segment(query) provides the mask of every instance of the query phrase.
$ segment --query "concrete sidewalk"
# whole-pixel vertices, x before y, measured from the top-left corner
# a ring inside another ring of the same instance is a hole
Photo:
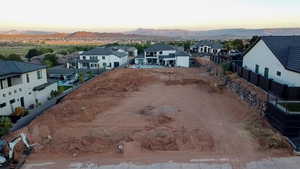
[[[300,157],[290,157],[288,158],[275,158],[258,161],[253,161],[241,166],[235,166],[228,162],[223,163],[219,161],[220,162],[202,162],[209,159],[199,159],[201,162],[181,163],[170,162],[164,163],[159,163],[143,165],[142,163],[141,165],[130,163],[123,163],[116,165],[103,165],[97,164],[90,162],[75,162],[71,163],[67,166],[63,166],[54,162],[41,163],[27,164],[23,167],[26,169],[50,169],[59,168],[64,167],[62,168],[77,169],[300,169]],[[196,160],[190,160],[193,161],[198,161]],[[101,160],[98,161],[101,162]]]

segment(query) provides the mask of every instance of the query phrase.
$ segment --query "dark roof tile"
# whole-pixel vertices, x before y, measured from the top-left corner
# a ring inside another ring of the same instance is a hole
[[[281,63],[285,68],[300,73],[300,64],[296,64],[300,62],[299,58],[300,56],[298,49],[299,50],[297,46],[300,46],[300,36],[264,36],[260,39],[262,39],[268,47]]]
[[[21,74],[34,71],[41,69],[47,68],[46,67],[46,66],[35,64],[24,62],[14,61],[10,61],[0,60],[0,76],[2,76],[12,74]]]
[[[175,50],[175,48],[173,46],[161,43],[157,43],[159,44],[155,44],[146,49],[145,48],[145,52],[157,52],[165,50]]]

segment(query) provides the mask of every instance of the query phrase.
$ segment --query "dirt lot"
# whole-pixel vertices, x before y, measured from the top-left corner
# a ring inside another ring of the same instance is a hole
[[[35,153],[30,157],[30,161],[60,160],[100,160],[109,163],[116,163],[124,161],[147,162],[174,160],[175,161],[185,161],[195,158],[228,158],[240,164],[246,162],[276,156],[288,156],[287,150],[267,150],[261,151],[257,140],[250,136],[244,125],[245,120],[250,116],[250,109],[234,95],[225,89],[216,88],[213,78],[199,69],[154,69],[150,70],[130,69],[119,69],[105,74],[88,83],[67,97],[58,105],[54,107],[37,119],[23,131],[29,134],[31,141],[40,144],[35,147]],[[124,154],[115,153],[117,145],[124,145]]]

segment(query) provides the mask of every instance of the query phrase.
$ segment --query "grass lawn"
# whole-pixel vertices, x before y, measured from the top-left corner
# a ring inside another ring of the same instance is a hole
[[[36,47],[34,46],[17,46],[15,47],[0,47],[0,54],[1,54],[5,56],[9,55],[14,53],[19,55],[22,56],[23,56],[27,53],[29,49],[34,48]]]
[[[58,89],[60,91],[65,91],[73,87],[69,86],[59,86]]]
[[[19,45],[13,46],[1,45],[0,43],[0,54],[6,56],[7,56],[14,53],[20,55],[22,57],[24,57],[29,50],[33,48],[50,48],[54,50],[56,52],[63,50],[67,50],[75,46],[80,46],[78,45],[45,45],[47,44],[42,45],[26,44]]]
[[[289,111],[292,112],[300,112],[300,103],[278,103]]]

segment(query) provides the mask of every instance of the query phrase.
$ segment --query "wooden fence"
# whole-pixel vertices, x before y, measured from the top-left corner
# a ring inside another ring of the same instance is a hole
[[[217,64],[228,63],[230,64],[230,71],[235,72],[241,77],[251,83],[255,85],[276,96],[285,100],[300,100],[300,87],[290,87],[284,84],[279,83],[271,79],[266,78],[262,76],[261,75],[246,69],[242,67],[242,65],[234,61],[229,61],[218,56],[212,56],[211,55],[210,60]]]

